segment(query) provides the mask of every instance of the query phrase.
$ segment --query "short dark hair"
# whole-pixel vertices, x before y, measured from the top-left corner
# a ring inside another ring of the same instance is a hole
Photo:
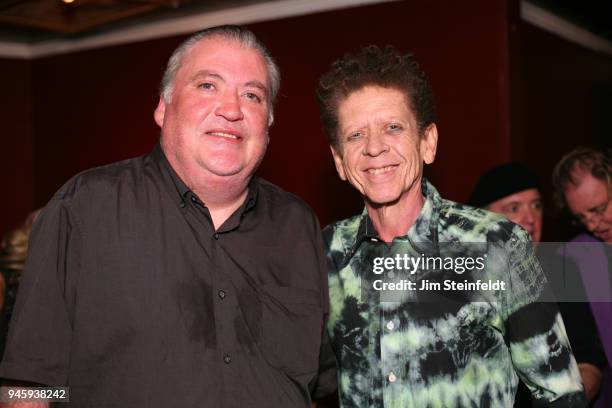
[[[565,209],[567,206],[564,193],[570,184],[577,185],[578,181],[575,176],[578,169],[589,172],[595,178],[607,183],[612,182],[612,155],[610,151],[587,147],[578,147],[562,157],[556,165],[553,172],[552,181],[555,192],[555,202],[561,209]]]
[[[412,54],[401,55],[393,46],[387,46],[382,49],[375,45],[371,45],[361,49],[357,54],[347,54],[333,63],[330,70],[321,77],[316,93],[321,113],[321,119],[325,128],[330,146],[339,147],[338,130],[338,105],[352,93],[370,85],[396,89],[404,93],[408,103],[416,118],[419,134],[423,134],[424,129],[436,120],[435,104],[432,90],[429,81]]]

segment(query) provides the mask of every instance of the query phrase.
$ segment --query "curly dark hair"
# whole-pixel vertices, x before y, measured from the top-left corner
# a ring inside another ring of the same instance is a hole
[[[405,94],[410,107],[416,118],[419,134],[423,134],[424,130],[432,123],[436,121],[435,103],[432,90],[429,81],[412,54],[401,55],[393,46],[387,46],[382,49],[374,44],[361,49],[357,54],[346,54],[340,59],[333,63],[330,70],[321,77],[316,93],[319,104],[322,121],[326,131],[329,143],[335,148],[339,147],[338,128],[338,105],[352,93],[370,85],[397,89]]]
[[[569,184],[576,185],[578,182],[575,176],[575,170],[578,169],[589,172],[593,177],[606,183],[612,182],[612,152],[588,147],[578,147],[573,150],[562,157],[553,170],[552,180],[554,191],[555,202],[560,209],[566,209],[567,205],[564,194]]]

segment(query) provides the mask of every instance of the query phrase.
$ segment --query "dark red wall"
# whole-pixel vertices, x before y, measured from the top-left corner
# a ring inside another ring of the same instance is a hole
[[[519,96],[513,108],[515,124],[513,133],[514,157],[525,162],[536,170],[542,183],[542,189],[545,200],[545,210],[544,239],[555,240],[568,238],[567,222],[558,222],[552,200],[551,174],[555,164],[564,154],[579,145],[595,145],[612,147],[612,56],[591,51],[523,22],[520,26],[520,76],[515,84]]]
[[[0,173],[2,177],[2,194],[0,200],[0,234],[9,229],[18,225],[33,208],[33,149],[31,84],[30,61],[0,59],[0,72],[2,72],[2,84],[0,94]]]
[[[34,154],[35,203],[42,206],[62,184],[72,176],[82,170],[148,152],[157,139],[159,133],[151,115],[157,102],[157,86],[168,55],[176,45],[176,40],[164,40],[140,43],[57,56],[34,61],[33,66],[34,131],[36,139]]]
[[[458,200],[465,200],[482,166],[509,158],[509,139],[507,61],[507,14],[505,1],[493,2],[485,1],[472,1],[470,6],[452,1],[416,1],[392,3],[276,21],[251,26],[270,48],[280,63],[285,80],[279,105],[277,125],[273,131],[269,155],[261,171],[280,185],[301,195],[315,208],[323,224],[353,214],[362,207],[361,199],[350,188],[338,180],[321,129],[314,92],[319,76],[341,55],[369,44],[393,44],[403,51],[414,53],[432,82],[438,105],[440,141],[436,163],[426,173],[445,196]]]
[[[508,91],[508,14],[506,1],[472,0],[468,8],[465,3],[448,0],[423,0],[389,3],[259,23],[248,26],[269,46],[281,67],[283,82],[276,112],[276,123],[271,131],[271,144],[260,173],[265,177],[302,197],[315,208],[323,224],[354,213],[361,207],[361,199],[337,179],[319,121],[314,92],[318,77],[342,54],[372,43],[381,45],[392,44],[404,51],[414,52],[432,81],[438,104],[440,140],[437,161],[427,172],[445,196],[458,200],[465,199],[479,174],[484,168],[510,158]],[[38,59],[32,62],[32,109],[34,165],[24,160],[22,168],[33,171],[34,205],[43,205],[60,185],[76,173],[89,167],[145,153],[151,149],[159,134],[151,115],[157,101],[157,85],[169,54],[184,36]]]

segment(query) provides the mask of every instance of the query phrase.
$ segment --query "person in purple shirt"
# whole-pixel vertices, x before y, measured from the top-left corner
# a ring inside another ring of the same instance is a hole
[[[561,208],[570,212],[588,232],[580,234],[568,243],[566,253],[578,266],[605,351],[609,367],[605,372],[597,407],[612,407],[612,333],[612,258],[612,207],[610,203],[612,196],[612,152],[590,148],[579,147],[566,154],[557,164],[553,173],[553,182],[557,202]]]

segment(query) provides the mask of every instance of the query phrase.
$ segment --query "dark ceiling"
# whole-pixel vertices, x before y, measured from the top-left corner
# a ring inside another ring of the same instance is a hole
[[[0,22],[20,27],[26,27],[59,33],[76,33],[86,31],[94,27],[161,9],[178,8],[181,4],[181,0],[142,0],[132,1],[110,0],[0,0]]]
[[[0,0],[0,40],[32,43],[52,39],[72,39],[85,37],[143,23],[196,13],[210,12],[233,7],[269,1],[271,0]],[[612,0],[529,0],[530,3],[545,9],[607,40],[612,42]]]
[[[547,10],[609,41],[612,41],[612,0],[530,0],[529,2]]]
[[[210,12],[262,2],[262,0],[0,0],[0,40],[30,43],[55,39],[76,39],[151,22],[198,13]],[[268,2],[277,0],[265,0]]]

